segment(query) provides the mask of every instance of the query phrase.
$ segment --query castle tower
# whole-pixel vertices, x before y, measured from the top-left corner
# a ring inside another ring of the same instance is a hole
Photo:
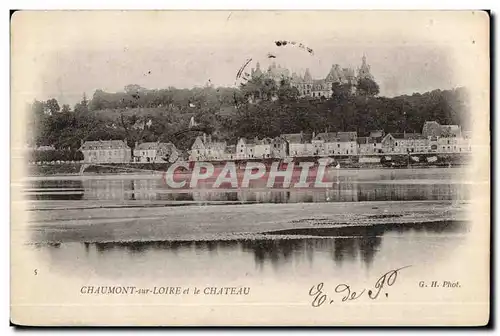
[[[307,68],[304,75],[304,82],[308,82],[307,83],[314,81],[312,79],[312,77],[309,71],[309,68]]]
[[[258,62],[257,62],[255,70],[253,68],[252,71],[252,77],[258,77],[262,75],[262,72],[260,67],[260,63]]]
[[[370,66],[367,64],[365,55],[363,55],[362,59],[362,63],[360,68],[358,70],[358,79],[362,78],[366,78],[373,79],[373,77],[370,72]]]
[[[326,82],[329,83],[336,83],[340,81],[339,78],[339,76],[338,65],[332,65],[332,66],[329,73],[327,75],[325,79]]]

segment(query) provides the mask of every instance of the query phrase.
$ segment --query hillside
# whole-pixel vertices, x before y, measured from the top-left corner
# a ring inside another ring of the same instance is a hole
[[[235,143],[239,137],[273,137],[285,133],[333,131],[357,131],[361,137],[373,130],[382,129],[388,132],[420,132],[425,120],[435,120],[442,124],[460,124],[466,129],[468,125],[469,110],[467,92],[464,88],[449,90],[436,90],[422,94],[405,95],[392,98],[349,94],[339,88],[330,99],[299,98],[292,89],[276,91],[275,99],[262,99],[253,104],[248,102],[249,93],[243,88],[239,92],[229,88],[197,88],[190,90],[149,90],[128,87],[129,92],[113,94],[97,91],[89,102],[85,99],[72,110],[59,111],[53,101],[31,106],[34,116],[31,127],[39,132],[33,132],[33,141],[39,144],[54,144],[56,148],[67,147],[78,148],[81,140],[125,139],[132,148],[136,142],[149,141],[170,141],[183,150],[189,148],[195,137],[204,131],[213,134],[213,138]],[[55,109],[52,114],[43,113],[48,107]],[[196,123],[194,128],[189,128],[192,120]],[[268,88],[259,88],[261,93]],[[274,96],[268,93],[264,97]]]

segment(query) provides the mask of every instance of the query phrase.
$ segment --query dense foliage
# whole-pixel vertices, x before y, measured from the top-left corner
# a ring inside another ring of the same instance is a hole
[[[30,159],[33,162],[43,162],[64,161],[64,162],[71,161],[80,161],[84,159],[82,152],[77,150],[64,150],[46,150],[42,151],[34,150],[31,152]]]
[[[205,131],[213,134],[214,138],[227,141],[234,144],[239,137],[274,136],[284,133],[335,131],[357,131],[360,136],[366,135],[370,130],[382,129],[388,132],[420,132],[425,121],[434,120],[444,124],[459,124],[466,128],[468,115],[468,98],[465,88],[450,90],[436,90],[422,94],[418,93],[390,98],[378,96],[379,86],[373,81],[360,82],[356,90],[344,85],[334,85],[332,98],[326,99],[298,98],[298,91],[285,81],[278,85],[271,81],[254,79],[237,89],[208,87],[188,89],[176,89],[148,90],[136,85],[127,85],[123,92],[109,93],[97,89],[90,100],[85,97],[71,109],[67,104],[60,107],[56,99],[50,99],[45,102],[35,101],[29,106],[33,115],[30,125],[31,145],[53,145],[57,148],[79,148],[81,141],[88,140],[125,139],[132,149],[137,141],[171,141],[180,149],[188,149],[195,137]],[[194,119],[196,124],[190,128],[190,122]]]

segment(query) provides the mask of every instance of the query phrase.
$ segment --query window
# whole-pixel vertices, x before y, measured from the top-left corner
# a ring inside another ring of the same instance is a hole
[[[337,144],[337,148],[340,148],[340,144]]]

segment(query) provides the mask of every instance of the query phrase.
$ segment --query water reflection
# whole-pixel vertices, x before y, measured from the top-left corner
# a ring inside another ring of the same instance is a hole
[[[131,200],[175,201],[258,203],[289,203],[334,202],[386,201],[445,200],[468,200],[469,196],[467,185],[460,183],[453,183],[457,173],[451,170],[442,169],[432,173],[415,170],[390,170],[375,172],[368,178],[362,174],[356,175],[352,172],[334,177],[334,186],[327,190],[263,190],[265,189],[230,191],[198,190],[191,192],[181,192],[167,188],[161,179],[142,178],[134,179],[99,179],[34,181],[27,189],[27,196],[33,199],[42,200],[53,200],[57,199],[72,200],[114,200],[118,201]],[[392,181],[389,184],[383,181]]]
[[[298,267],[297,261],[306,260],[309,265],[315,264],[320,260],[321,267],[337,267],[361,263],[366,269],[370,269],[375,260],[398,259],[408,255],[421,258],[431,250],[433,255],[440,249],[449,249],[449,245],[456,246],[456,239],[463,236],[467,229],[466,223],[457,221],[427,223],[363,226],[331,228],[283,230],[266,233],[269,239],[242,240],[180,241],[130,242],[48,244],[38,244],[37,247],[47,250],[56,264],[70,269],[80,263],[100,272],[127,272],[131,264],[144,268],[144,272],[156,272],[158,268],[164,267],[167,260],[169,264],[180,263],[186,267],[191,263],[201,262],[211,264],[203,266],[218,269],[219,265],[225,265],[230,261],[248,266],[251,261],[244,256],[251,256],[255,269],[262,273],[268,264],[275,270]],[[394,244],[394,240],[407,242],[402,244]],[[385,246],[391,246],[383,251],[382,246],[385,241]]]

